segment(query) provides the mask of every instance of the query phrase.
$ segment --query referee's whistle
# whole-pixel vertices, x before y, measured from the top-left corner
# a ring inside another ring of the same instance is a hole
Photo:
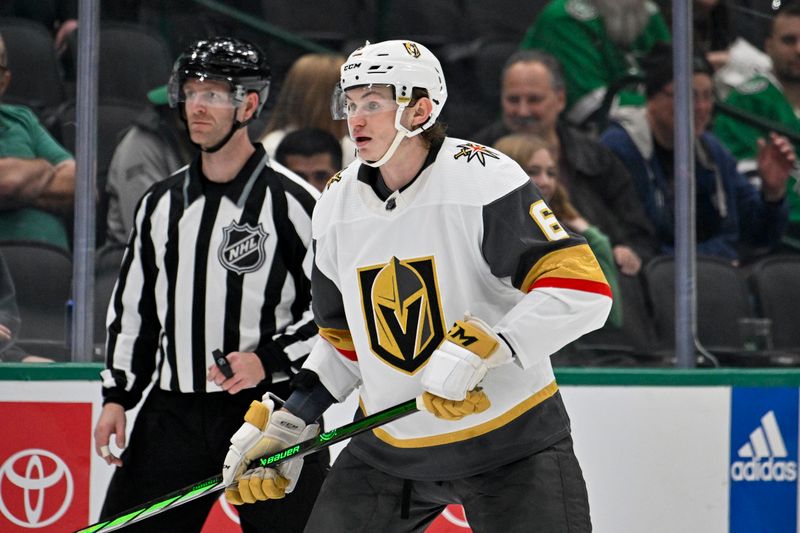
[[[233,372],[229,363],[224,354],[218,349],[217,349],[212,352],[215,363],[227,380],[233,377]]]

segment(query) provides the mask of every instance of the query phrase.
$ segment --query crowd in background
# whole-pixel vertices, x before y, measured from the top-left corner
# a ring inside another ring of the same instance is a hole
[[[322,191],[329,178],[355,158],[345,122],[331,119],[330,101],[345,55],[368,39],[410,37],[432,48],[442,60],[451,100],[443,118],[450,134],[508,154],[526,170],[564,226],[587,239],[615,293],[615,304],[604,330],[625,338],[626,278],[640,279],[648,262],[675,251],[674,94],[670,23],[672,2],[641,0],[559,0],[532,2],[525,8],[494,6],[500,20],[487,30],[490,18],[469,1],[438,2],[428,8],[430,22],[405,17],[374,1],[347,2],[348,6],[316,6],[315,11],[333,10],[326,21],[295,13],[293,26],[276,2],[226,2],[245,16],[291,31],[298,40],[287,43],[231,16],[186,0],[170,2],[101,2],[101,25],[134,24],[163,44],[168,66],[185,44],[197,38],[219,34],[247,37],[263,47],[273,67],[273,85],[263,117],[249,126],[252,141],[262,143],[269,155]],[[770,7],[743,0],[695,0],[693,79],[689,80],[694,94],[696,251],[747,271],[768,256],[800,253],[800,183],[795,151],[800,145],[800,1],[772,2]],[[38,241],[69,251],[75,178],[73,122],[66,118],[76,85],[77,2],[13,2],[4,2],[0,16],[34,20],[48,30],[65,90],[62,103],[48,106],[11,89],[32,70],[14,59],[15,44],[0,18],[0,106],[0,250],[5,240]],[[167,106],[165,72],[125,104],[132,112],[107,131],[100,128],[98,166],[98,247],[125,245],[137,202],[149,187],[188,163],[192,152],[177,112]],[[0,350],[13,345],[19,322],[10,275],[0,276]],[[101,61],[101,98],[119,105],[122,95],[103,95],[103,69],[114,78],[130,67],[125,61]],[[575,347],[554,364],[597,364],[596,350],[578,355]],[[353,8],[367,13],[342,30],[340,20]],[[27,357],[23,342],[0,357],[9,360]]]

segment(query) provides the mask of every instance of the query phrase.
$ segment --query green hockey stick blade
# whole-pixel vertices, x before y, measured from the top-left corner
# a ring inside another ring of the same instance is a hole
[[[337,443],[418,411],[416,399],[412,399],[319,435],[267,456],[262,457],[252,463],[251,466],[267,466],[272,467],[286,460],[300,458],[319,451]],[[74,533],[90,533],[114,531],[133,523],[141,521],[198,498],[218,491],[225,488],[222,475],[217,475],[149,501],[112,517],[95,523],[75,531]]]

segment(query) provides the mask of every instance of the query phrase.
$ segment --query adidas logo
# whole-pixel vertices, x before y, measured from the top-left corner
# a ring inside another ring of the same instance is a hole
[[[736,481],[760,481],[791,482],[797,480],[798,461],[785,460],[788,454],[777,420],[773,411],[768,411],[761,419],[761,424],[750,433],[749,440],[739,448],[737,455],[745,460],[735,461],[730,466],[731,480]]]

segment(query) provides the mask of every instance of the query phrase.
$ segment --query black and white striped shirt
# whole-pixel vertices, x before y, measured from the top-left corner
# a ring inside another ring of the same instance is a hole
[[[214,392],[222,389],[206,380],[207,367],[213,363],[212,351],[255,351],[259,356],[268,374],[277,380],[301,365],[318,336],[310,309],[311,217],[317,193],[309,184],[268,158],[260,144],[235,179],[227,184],[212,183],[200,174],[200,159],[149,189],[137,207],[134,226],[107,313],[108,331],[106,369],[102,372],[104,400],[119,403],[127,409],[136,405],[155,374],[156,386],[164,390],[186,392]]]

